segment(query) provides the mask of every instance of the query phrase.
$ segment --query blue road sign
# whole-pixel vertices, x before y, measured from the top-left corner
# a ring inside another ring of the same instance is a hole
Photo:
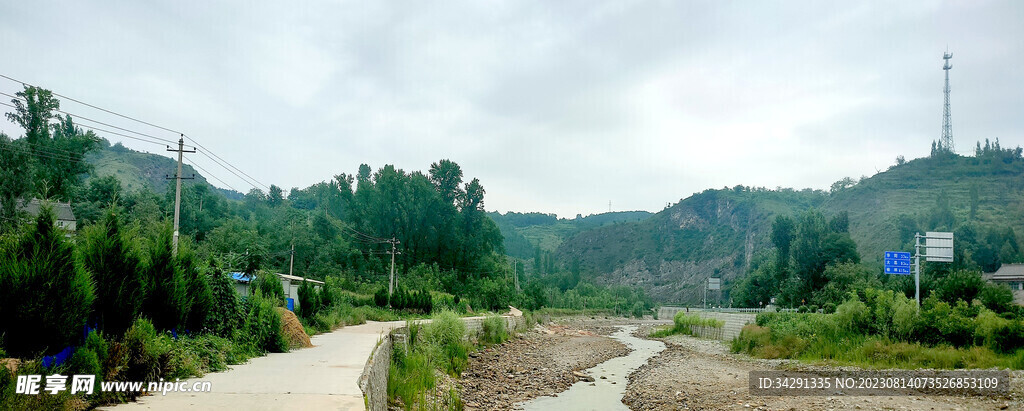
[[[908,252],[901,252],[887,251],[883,254],[885,259],[889,259],[910,260],[912,255]]]
[[[886,266],[884,269],[886,274],[905,275],[910,275],[911,273],[910,267],[906,267]]]
[[[886,274],[905,275],[911,274],[911,256],[909,252],[904,252],[886,251],[884,254],[884,271]]]
[[[886,259],[885,262],[885,266],[886,266],[903,267],[901,266],[909,267],[912,265],[910,260],[904,260]]]

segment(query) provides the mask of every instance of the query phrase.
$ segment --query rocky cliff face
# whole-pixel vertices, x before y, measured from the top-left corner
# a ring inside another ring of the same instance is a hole
[[[709,190],[691,197],[643,222],[621,224],[582,232],[564,242],[557,252],[561,262],[578,261],[584,271],[596,275],[594,281],[605,284],[642,286],[656,301],[697,304],[703,300],[705,280],[712,276],[722,278],[726,288],[737,278],[744,275],[756,251],[767,247],[772,219],[779,210],[789,213],[801,207],[799,202],[795,205],[773,200],[771,192],[754,192],[742,190]],[[721,303],[728,305],[728,290],[721,294]],[[712,291],[708,296],[709,301],[716,301],[718,296]],[[811,198],[822,195],[810,193]]]

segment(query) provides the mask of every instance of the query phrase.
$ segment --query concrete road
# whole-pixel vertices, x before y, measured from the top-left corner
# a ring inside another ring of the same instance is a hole
[[[179,410],[183,409],[220,410],[224,409],[247,410],[364,410],[364,404],[358,381],[364,366],[378,340],[393,329],[405,325],[405,321],[369,322],[363,325],[345,327],[333,332],[312,337],[314,347],[295,350],[289,353],[273,354],[251,359],[245,364],[233,366],[231,370],[187,380],[189,386],[196,381],[210,381],[213,392],[188,393],[170,392],[165,396],[159,393],[138,398],[137,402],[102,408],[116,411],[145,410]]]

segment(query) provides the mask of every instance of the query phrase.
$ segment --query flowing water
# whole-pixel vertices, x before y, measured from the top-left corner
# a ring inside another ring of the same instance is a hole
[[[629,346],[633,351],[626,356],[613,358],[583,372],[595,378],[594,383],[579,381],[556,397],[544,396],[517,405],[517,408],[528,410],[629,410],[621,401],[625,393],[628,375],[666,348],[663,342],[638,338],[632,335],[638,326],[625,326],[610,336]]]

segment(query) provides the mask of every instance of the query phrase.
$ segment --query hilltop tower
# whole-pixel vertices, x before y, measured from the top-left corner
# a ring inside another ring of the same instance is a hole
[[[940,149],[947,151],[951,153],[955,152],[952,133],[951,121],[950,98],[949,71],[952,67],[950,61],[952,54],[947,51],[944,54],[944,64],[943,69],[945,74],[944,100],[942,134],[939,143]]]

